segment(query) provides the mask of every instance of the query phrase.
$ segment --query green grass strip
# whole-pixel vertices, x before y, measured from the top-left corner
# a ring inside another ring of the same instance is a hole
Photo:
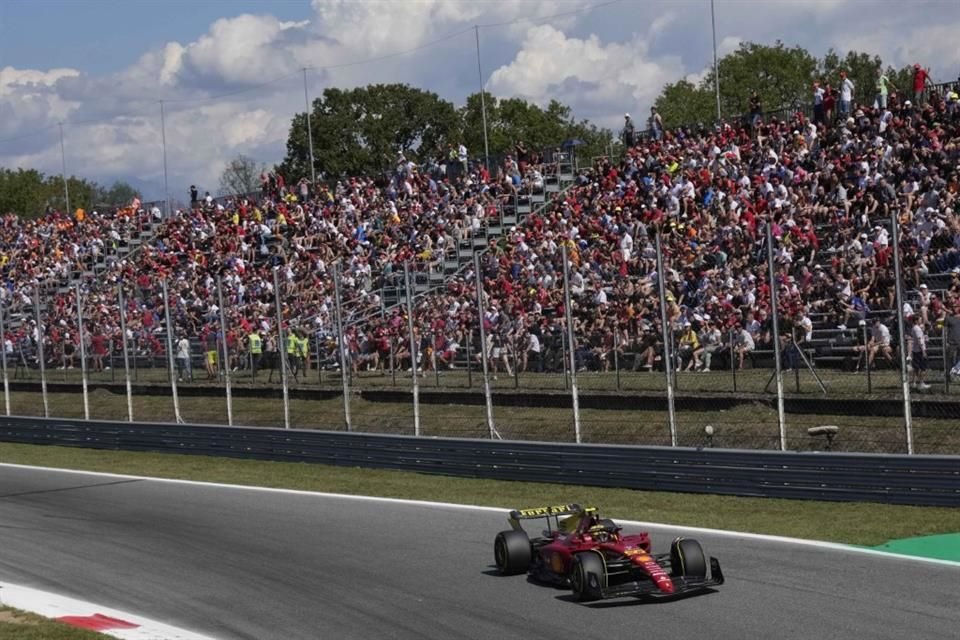
[[[108,637],[99,633],[70,626],[66,624],[30,613],[9,607],[0,606],[0,638],[7,640],[104,640]]]

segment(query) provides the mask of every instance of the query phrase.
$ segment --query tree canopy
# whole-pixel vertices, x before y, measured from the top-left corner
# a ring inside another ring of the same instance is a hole
[[[854,101],[860,103],[873,103],[877,69],[884,65],[879,57],[852,51],[843,56],[831,49],[820,59],[798,46],[789,47],[778,40],[773,46],[744,41],[736,51],[721,57],[719,62],[721,116],[728,121],[748,113],[751,92],[757,91],[765,112],[811,104],[813,81],[839,88],[841,70],[846,71],[855,86]],[[685,79],[666,85],[654,103],[668,127],[714,122],[716,118],[716,102],[713,71],[711,67],[697,84]],[[907,67],[897,70],[887,67],[886,73],[896,86],[902,89],[911,87],[912,68]]]
[[[259,164],[252,158],[241,153],[226,165],[219,178],[219,195],[242,195],[259,190],[261,185],[260,175],[267,170],[265,165]]]
[[[46,175],[33,169],[19,169],[15,170],[0,168],[0,213],[12,212],[27,218],[40,216],[50,209],[65,211],[66,207],[62,175]],[[67,180],[71,209],[82,208],[86,209],[107,208],[123,206],[129,204],[137,191],[127,183],[118,181],[108,188],[91,181],[71,176]]]
[[[381,173],[393,167],[399,154],[419,160],[444,154],[449,146],[465,145],[471,158],[483,159],[484,151],[481,98],[479,93],[469,96],[461,108],[433,93],[401,84],[379,84],[348,90],[328,88],[313,103],[310,118],[316,172],[329,177]],[[545,108],[518,98],[498,100],[487,92],[484,96],[488,126],[488,140],[491,157],[510,152],[519,141],[532,150],[578,138],[586,153],[598,153],[610,143],[611,133],[583,121],[575,122],[568,107],[554,100]],[[308,138],[305,112],[293,117],[287,144],[287,155],[277,169],[291,181],[310,175]]]

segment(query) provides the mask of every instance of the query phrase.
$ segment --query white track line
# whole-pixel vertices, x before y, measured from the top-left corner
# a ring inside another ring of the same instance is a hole
[[[105,616],[125,624],[119,626],[136,625],[132,628],[97,629],[101,633],[125,640],[214,640],[210,637],[201,635],[131,613],[97,605],[84,601],[56,594],[6,582],[0,582],[0,604],[35,613],[48,618]]]
[[[423,506],[449,509],[482,511],[507,514],[509,510],[504,508],[373,496],[329,493],[311,491],[175,479],[35,466],[0,462],[0,467],[6,467],[57,472],[68,474],[89,475],[120,479],[148,480],[156,482],[251,491],[363,501]],[[795,545],[849,553],[907,560],[960,568],[960,562],[948,560],[909,555],[831,542],[762,534],[661,523],[617,519],[621,523],[644,528],[664,528],[691,534],[701,534],[745,540]]]

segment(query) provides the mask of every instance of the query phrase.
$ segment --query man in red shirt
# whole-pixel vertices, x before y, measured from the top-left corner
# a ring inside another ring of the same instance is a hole
[[[925,90],[927,81],[930,79],[929,70],[922,68],[920,64],[915,64],[914,67],[913,86],[914,94],[914,102],[918,105],[922,104],[923,95]]]

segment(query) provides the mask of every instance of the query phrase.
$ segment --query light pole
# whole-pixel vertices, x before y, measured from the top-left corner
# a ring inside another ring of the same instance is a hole
[[[302,67],[306,117],[306,122],[308,137],[311,177],[311,194],[315,188],[316,179],[315,174],[314,150],[312,138],[311,115],[311,111],[307,87],[307,67]]]
[[[721,121],[720,91],[719,86],[718,58],[717,53],[716,28],[714,0],[711,0],[711,14],[713,45],[713,55],[714,79],[716,102],[716,112],[717,124]]]
[[[66,213],[69,215],[70,211],[70,207],[68,183],[66,172],[65,151],[63,131],[63,122],[58,122],[61,149],[62,171],[62,176],[64,192]]]
[[[484,85],[481,65],[479,36],[479,27],[475,24],[475,35],[480,93],[482,116],[483,132],[484,136],[485,166],[489,172],[489,150],[486,111],[485,106]]]
[[[164,102],[162,99],[160,102],[161,123],[162,145],[163,170],[164,174],[164,193],[165,197],[164,204],[164,215],[169,218],[170,212],[170,205],[168,185],[167,149],[166,145],[165,128],[165,117]]]

